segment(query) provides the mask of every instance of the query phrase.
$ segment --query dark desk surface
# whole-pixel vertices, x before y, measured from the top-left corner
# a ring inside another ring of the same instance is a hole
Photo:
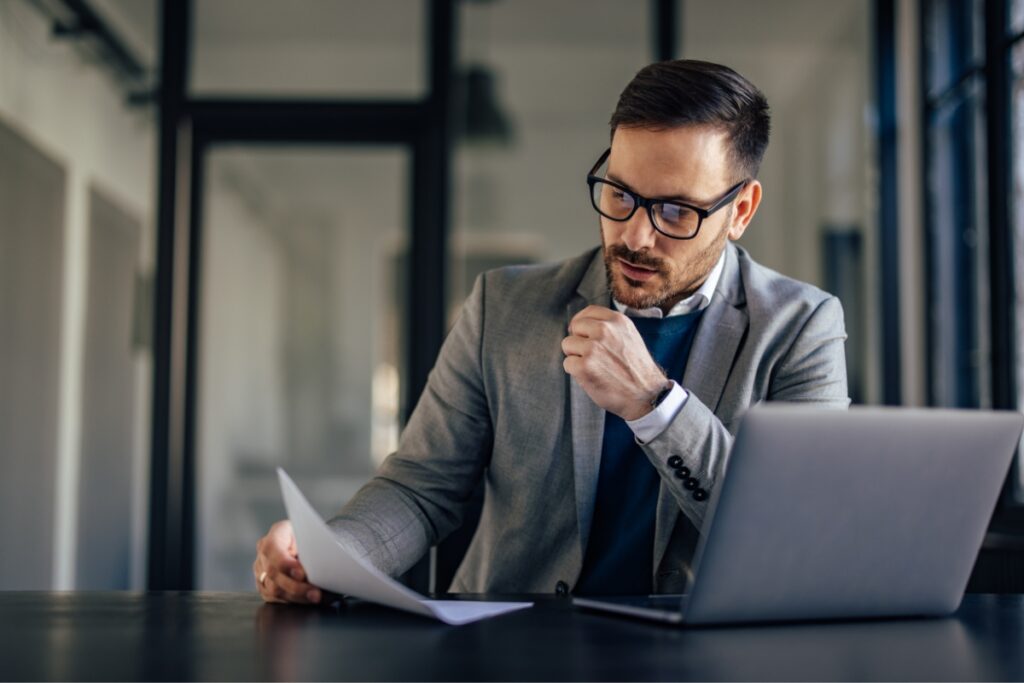
[[[0,592],[0,680],[327,680],[659,680],[999,680],[1024,680],[1024,597],[967,595],[955,618],[758,627],[682,628],[624,620],[572,610],[568,600],[549,596],[531,596],[538,604],[532,609],[456,628],[365,603],[335,608],[310,608],[262,604],[255,595],[207,593],[56,593]]]

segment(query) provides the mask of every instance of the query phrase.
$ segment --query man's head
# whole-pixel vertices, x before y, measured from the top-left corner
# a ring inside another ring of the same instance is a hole
[[[704,209],[709,208],[739,182],[747,181],[730,204],[704,219],[695,238],[680,240],[655,231],[646,210],[639,209],[627,220],[620,222],[601,217],[601,233],[610,288],[618,301],[636,308],[659,306],[666,310],[699,288],[717,261],[728,239],[739,239],[755,213],[761,197],[761,187],[755,178],[770,135],[768,108],[764,95],[739,74],[723,66],[688,59],[653,64],[641,70],[624,90],[610,121],[612,142],[605,177],[648,199],[675,199]]]

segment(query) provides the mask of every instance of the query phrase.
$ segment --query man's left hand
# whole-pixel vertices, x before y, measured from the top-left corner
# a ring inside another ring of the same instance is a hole
[[[652,410],[651,401],[667,384],[668,379],[652,358],[635,326],[627,316],[608,308],[590,305],[574,316],[569,325],[569,335],[562,342],[561,347],[566,356],[562,366],[580,385],[598,406],[626,420],[636,420]]]

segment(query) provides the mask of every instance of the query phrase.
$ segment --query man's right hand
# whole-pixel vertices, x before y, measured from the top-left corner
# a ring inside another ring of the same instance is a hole
[[[254,577],[261,596],[267,602],[318,603],[321,599],[321,590],[306,581],[307,577],[304,569],[298,560],[294,533],[290,521],[284,520],[274,524],[265,536],[257,542],[257,554],[253,566]]]

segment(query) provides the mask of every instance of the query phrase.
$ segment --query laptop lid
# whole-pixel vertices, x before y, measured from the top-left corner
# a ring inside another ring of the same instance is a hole
[[[1011,412],[860,408],[845,411],[781,404],[762,404],[750,410],[742,423],[728,461],[726,474],[710,500],[708,520],[695,556],[694,571],[684,617],[690,623],[948,614],[957,609],[1024,426],[1024,415]]]

